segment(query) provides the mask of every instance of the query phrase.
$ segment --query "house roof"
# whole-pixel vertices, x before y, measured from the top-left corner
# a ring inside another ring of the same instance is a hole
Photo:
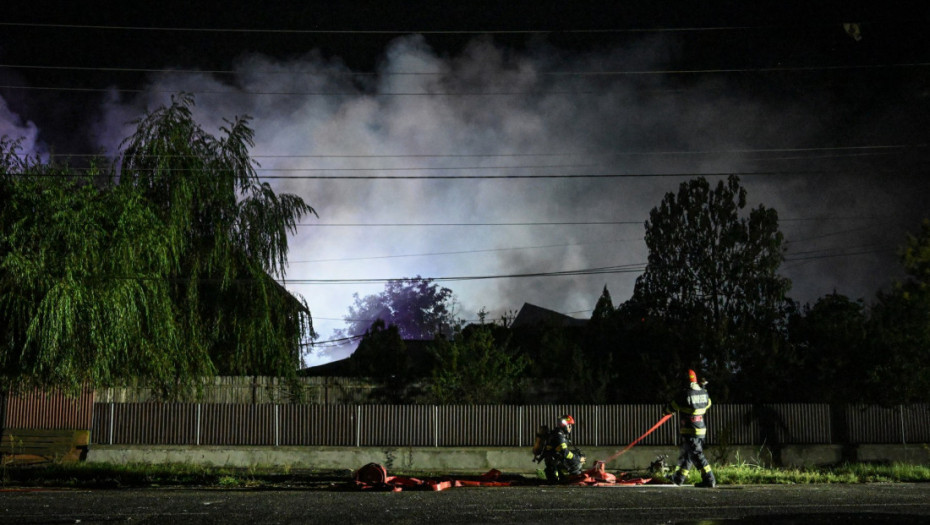
[[[405,340],[403,341],[410,373],[414,377],[426,377],[432,372],[434,360],[433,354],[429,349],[430,340]],[[303,369],[299,371],[298,375],[305,376],[350,377],[356,377],[360,375],[359,370],[367,369],[359,365],[358,357],[354,353],[347,358]]]
[[[314,366],[309,367],[302,369],[298,372],[298,376],[309,377],[317,376],[324,377],[351,377],[355,376],[355,362],[351,360],[351,356],[345,358]]]
[[[524,303],[511,325],[511,328],[515,328],[545,325],[552,325],[569,327],[580,326],[584,326],[588,323],[586,319],[579,319],[551,310],[527,303]]]

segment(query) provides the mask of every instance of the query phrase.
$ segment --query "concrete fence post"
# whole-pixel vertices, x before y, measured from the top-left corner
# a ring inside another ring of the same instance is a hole
[[[115,403],[111,401],[110,403],[109,438],[109,444],[112,445],[114,444],[114,430],[115,408]]]
[[[198,403],[196,406],[196,416],[195,420],[196,424],[195,433],[195,443],[198,447],[201,443],[201,423],[202,419],[201,408],[202,404]]]
[[[361,429],[361,406],[356,404],[356,447],[360,447]]]
[[[438,409],[438,405],[433,405],[433,419],[434,441],[434,447],[438,447],[439,424]]]

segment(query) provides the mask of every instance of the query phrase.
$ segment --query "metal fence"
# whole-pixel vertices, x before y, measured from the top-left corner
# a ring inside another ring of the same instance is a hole
[[[0,395],[0,400],[3,404],[0,408],[0,430],[4,428],[57,429],[87,429],[91,421],[91,416],[94,403],[94,392],[86,389],[74,397],[62,392],[47,392],[34,390],[13,395]]]
[[[91,437],[96,444],[186,445],[343,446],[367,447],[431,446],[436,447],[471,446],[531,446],[540,424],[552,425],[562,413],[571,413],[577,420],[573,441],[580,446],[616,446],[629,444],[662,418],[662,405],[472,405],[468,406],[404,405],[255,404],[200,403],[94,403]],[[930,443],[930,404],[885,408],[855,405],[833,406],[822,404],[714,404],[707,416],[709,444],[752,445],[859,443]],[[675,445],[677,436],[677,424],[670,421],[639,442],[643,445]],[[835,428],[840,421],[844,428]]]

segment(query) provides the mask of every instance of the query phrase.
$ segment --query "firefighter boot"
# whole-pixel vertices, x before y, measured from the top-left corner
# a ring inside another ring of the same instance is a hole
[[[674,485],[679,486],[683,484],[687,479],[687,472],[679,469],[675,471],[671,477],[671,481]]]
[[[702,472],[702,481],[696,484],[695,487],[713,488],[716,486],[716,482],[715,477],[712,471],[708,468]]]
[[[545,474],[548,484],[555,484],[559,482],[559,475],[556,469],[552,467],[547,466],[545,470]]]

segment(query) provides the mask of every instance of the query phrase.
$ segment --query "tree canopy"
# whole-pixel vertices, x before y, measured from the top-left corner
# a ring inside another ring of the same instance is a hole
[[[867,370],[871,397],[885,403],[902,402],[920,402],[926,400],[926,394],[930,387],[930,221],[924,220],[917,234],[909,235],[901,252],[901,261],[906,274],[904,279],[896,283],[890,292],[880,293],[869,321],[870,362]]]
[[[507,341],[497,341],[489,325],[472,325],[449,340],[437,339],[432,344],[436,362],[430,385],[430,400],[442,404],[473,404],[504,403],[512,400],[518,393],[528,361],[524,356],[514,352],[509,347]]]
[[[363,334],[379,319],[389,326],[396,326],[402,339],[414,339],[421,340],[432,339],[437,336],[451,337],[458,324],[454,314],[454,297],[451,289],[439,286],[431,279],[418,276],[413,278],[387,281],[383,292],[361,298],[358,294],[354,294],[354,305],[349,307],[345,320],[347,327],[336,334],[344,338]]]
[[[791,338],[805,364],[798,372],[795,392],[808,399],[818,399],[827,402],[843,402],[863,396],[862,386],[867,383],[869,362],[872,361],[866,341],[867,311],[862,301],[852,301],[848,297],[834,292],[818,299],[815,303],[804,307],[803,312],[794,319],[791,328]]]
[[[288,232],[293,233],[300,217],[315,211],[297,195],[277,195],[268,184],[259,181],[248,153],[253,134],[246,117],[227,124],[219,138],[205,132],[192,116],[193,98],[182,95],[136,121],[136,132],[124,142],[121,154],[111,168],[75,168],[18,158],[14,141],[0,143],[0,200],[0,326],[4,327],[0,359],[0,379],[12,386],[68,387],[103,386],[138,380],[170,395],[213,373],[295,375],[299,362],[299,345],[313,333],[307,305],[286,292],[272,277],[284,275]]]
[[[777,212],[760,205],[745,216],[740,216],[747,205],[747,193],[735,175],[713,187],[702,177],[683,182],[677,194],[668,193],[658,207],[653,209],[646,224],[646,242],[649,252],[646,270],[636,281],[633,301],[645,308],[647,315],[659,317],[671,327],[688,335],[682,361],[693,366],[700,366],[717,379],[736,373],[737,363],[743,368],[752,364],[751,360],[769,357],[777,343],[770,337],[778,332],[790,282],[776,273],[784,255],[783,236],[779,230]]]

